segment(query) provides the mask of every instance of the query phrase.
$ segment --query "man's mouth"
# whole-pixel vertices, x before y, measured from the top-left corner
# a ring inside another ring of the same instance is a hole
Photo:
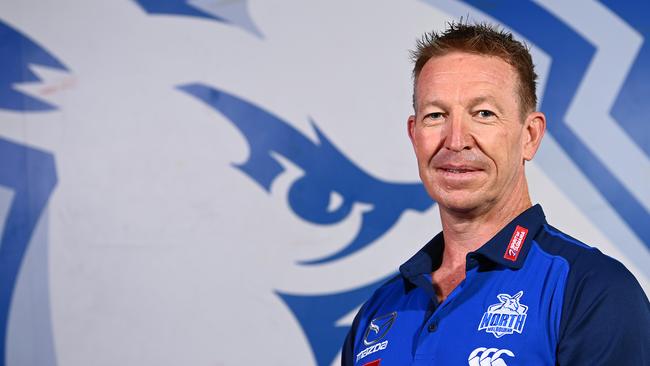
[[[475,171],[477,170],[458,168],[443,168],[444,171],[451,173],[465,173]]]
[[[445,172],[450,173],[458,174],[476,172],[480,170],[480,169],[474,167],[462,166],[441,166],[436,169],[441,170]]]

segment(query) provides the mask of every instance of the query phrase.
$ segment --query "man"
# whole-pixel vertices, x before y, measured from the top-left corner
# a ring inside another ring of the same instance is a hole
[[[544,114],[536,111],[535,74],[530,53],[512,35],[488,25],[451,24],[443,34],[426,34],[414,53],[414,115],[408,118],[408,133],[416,154],[420,176],[428,192],[439,206],[443,231],[400,267],[400,274],[382,286],[359,311],[344,344],[342,365],[388,366],[413,365],[650,365],[650,305],[638,282],[623,265],[547,224],[541,206],[531,206],[524,165],[534,157],[545,131],[546,121]]]

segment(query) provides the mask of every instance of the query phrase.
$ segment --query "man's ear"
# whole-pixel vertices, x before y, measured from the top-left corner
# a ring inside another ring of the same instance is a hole
[[[414,148],[415,146],[414,131],[416,123],[416,119],[415,115],[412,115],[408,117],[407,124],[407,132],[412,144],[413,144]]]
[[[546,119],[544,114],[540,112],[533,112],[529,114],[524,122],[524,127],[522,139],[523,149],[523,156],[524,160],[528,161],[532,160],[540,145],[546,129]]]

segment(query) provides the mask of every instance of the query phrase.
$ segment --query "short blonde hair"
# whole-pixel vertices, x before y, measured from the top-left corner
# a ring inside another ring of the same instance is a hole
[[[413,100],[415,109],[415,87],[420,73],[427,61],[433,58],[443,56],[453,52],[464,52],[482,55],[498,57],[513,66],[518,76],[520,104],[522,115],[535,110],[537,105],[536,88],[537,77],[529,50],[526,46],[514,38],[511,33],[498,28],[497,26],[485,23],[477,24],[466,24],[461,21],[448,23],[447,29],[440,33],[434,31],[425,33],[417,43],[415,50],[411,51],[411,56],[414,63],[413,74],[413,81],[414,89]]]

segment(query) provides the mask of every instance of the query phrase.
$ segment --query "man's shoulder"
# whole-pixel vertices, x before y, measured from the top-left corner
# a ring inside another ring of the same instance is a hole
[[[552,256],[560,258],[566,262],[569,268],[569,277],[578,278],[592,277],[598,279],[601,285],[611,281],[616,282],[620,280],[627,281],[633,280],[636,284],[634,277],[624,265],[617,260],[603,253],[596,248],[577,239],[550,225],[545,224],[537,238],[536,242],[544,252]]]
[[[376,289],[373,294],[368,300],[364,306],[365,312],[373,312],[377,308],[389,302],[391,302],[402,296],[407,291],[404,279],[401,274],[398,273],[387,280]]]
[[[565,262],[568,268],[567,277],[562,286],[560,321],[558,329],[559,342],[558,349],[558,364],[564,365],[579,364],[610,364],[613,360],[631,362],[626,364],[644,364],[649,356],[641,350],[647,349],[650,332],[650,304],[639,283],[630,271],[620,262],[597,249],[551,226],[546,224],[535,238],[542,251],[557,260]],[[619,343],[610,341],[616,338]]]
[[[559,258],[567,263],[569,270],[565,285],[565,291],[563,309],[563,323],[569,322],[568,315],[586,312],[596,304],[600,307],[609,309],[603,314],[608,314],[620,310],[623,304],[637,304],[639,312],[645,312],[647,319],[648,301],[639,283],[632,273],[619,261],[549,225],[545,225],[539,236],[538,244],[546,253]]]

